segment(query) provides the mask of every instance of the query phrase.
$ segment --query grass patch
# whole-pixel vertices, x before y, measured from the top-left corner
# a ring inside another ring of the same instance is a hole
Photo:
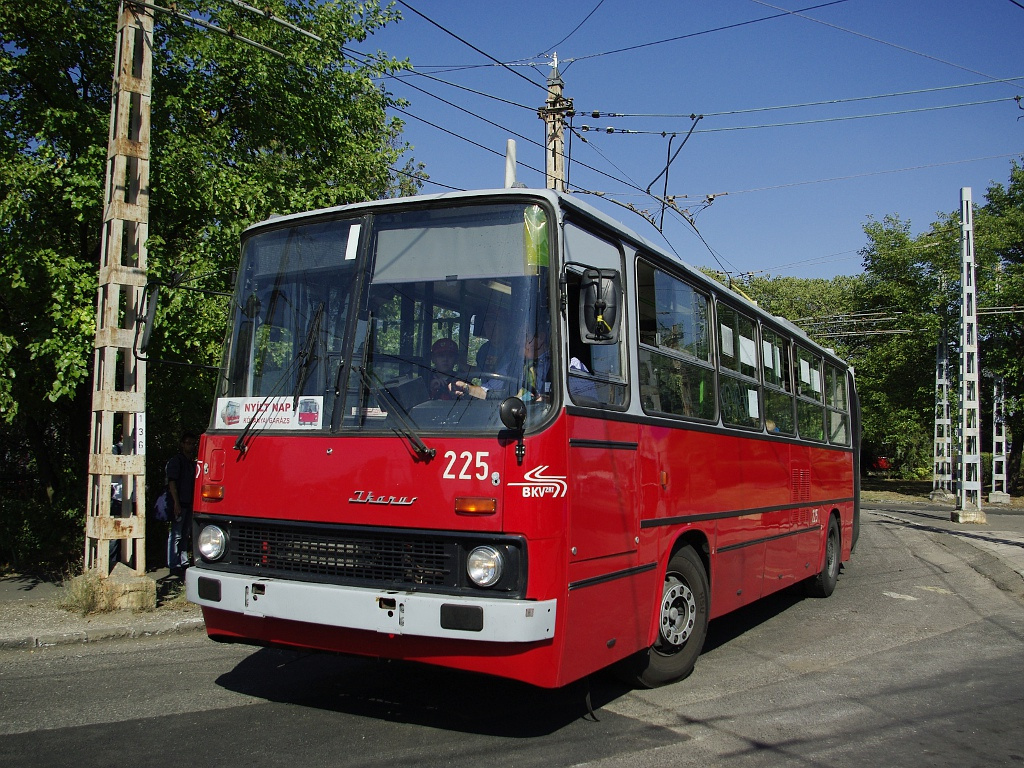
[[[64,580],[57,602],[59,607],[70,612],[74,612],[84,616],[97,613],[109,612],[112,608],[108,605],[101,577],[94,571],[90,571]]]

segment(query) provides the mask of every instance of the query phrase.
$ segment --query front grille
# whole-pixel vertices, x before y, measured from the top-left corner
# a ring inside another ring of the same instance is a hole
[[[387,532],[285,525],[271,523],[234,521],[230,526],[229,560],[235,565],[254,572],[286,578],[302,578],[349,584],[408,586],[456,586],[457,541],[427,534],[406,535]]]

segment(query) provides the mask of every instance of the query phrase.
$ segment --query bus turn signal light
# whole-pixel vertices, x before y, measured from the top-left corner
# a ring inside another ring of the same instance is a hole
[[[203,484],[201,488],[201,496],[204,501],[221,501],[224,497],[224,486],[220,484]]]
[[[496,499],[484,497],[457,497],[455,500],[455,510],[457,514],[480,515],[488,515],[495,514],[497,506]]]

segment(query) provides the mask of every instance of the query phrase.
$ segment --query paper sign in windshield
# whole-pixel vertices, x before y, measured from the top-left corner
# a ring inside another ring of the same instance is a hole
[[[305,396],[298,399],[297,406],[293,408],[294,399],[290,397],[260,398],[238,397],[226,397],[218,399],[216,412],[215,429],[244,429],[252,422],[252,428],[264,430],[288,430],[321,429],[323,421],[323,396]]]

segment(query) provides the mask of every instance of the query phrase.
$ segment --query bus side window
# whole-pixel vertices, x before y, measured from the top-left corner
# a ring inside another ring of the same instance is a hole
[[[762,375],[764,387],[764,396],[765,426],[767,432],[791,435],[795,434],[794,402],[790,380],[792,371],[789,341],[776,332],[766,327],[762,327]]]
[[[709,297],[678,278],[656,269],[644,261],[638,261],[636,297],[640,328],[639,373],[641,402],[646,411],[672,414],[712,421],[718,414],[711,337]]]
[[[622,330],[627,309],[620,295],[618,318],[618,344],[594,345],[584,343],[580,333],[579,304],[581,277],[585,266],[622,272],[622,251],[619,244],[568,221],[564,228],[564,244],[566,261],[574,263],[565,272],[567,283],[568,358],[564,362],[567,374],[569,392],[573,401],[582,404],[598,404],[624,408],[628,402],[628,394],[623,353],[626,334]]]
[[[580,290],[580,274],[571,271],[567,273],[568,339],[568,358],[566,362],[569,392],[573,401],[583,404],[594,403],[622,406],[627,402],[625,381],[622,372],[621,351],[622,333],[618,345],[588,345],[581,340],[579,313],[572,310],[578,306]]]

